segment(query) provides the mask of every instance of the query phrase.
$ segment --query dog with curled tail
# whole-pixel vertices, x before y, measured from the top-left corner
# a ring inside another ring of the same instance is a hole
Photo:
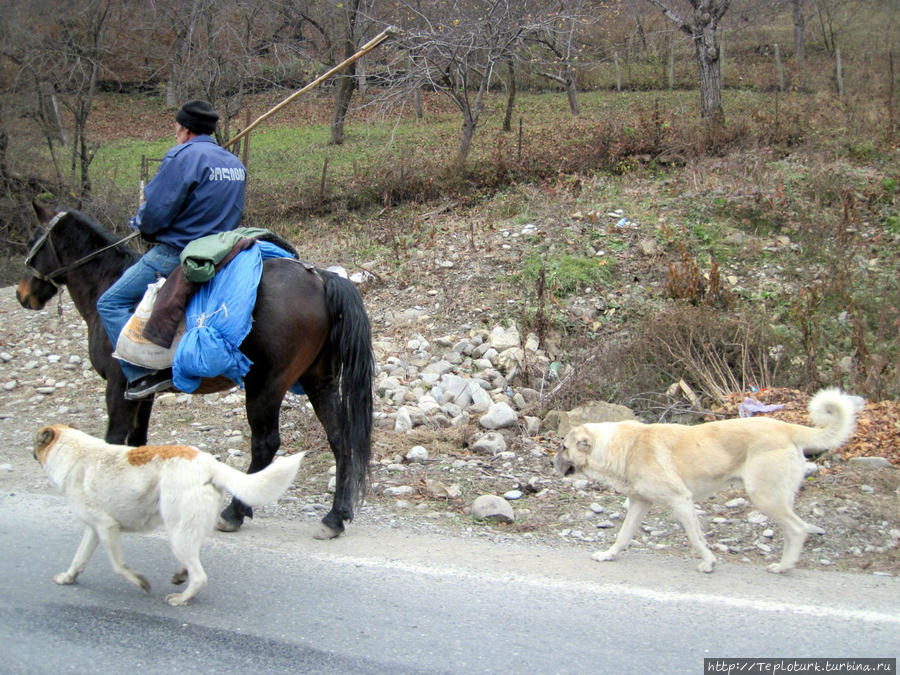
[[[822,529],[803,521],[793,510],[794,499],[804,477],[805,455],[816,455],[838,448],[854,434],[856,415],[864,403],[861,398],[845,394],[834,388],[819,391],[810,401],[809,412],[814,428],[763,417],[738,418],[693,425],[669,424],[645,424],[635,421],[583,424],[572,429],[564,438],[563,447],[554,458],[554,467],[563,475],[577,474],[604,484],[629,497],[628,511],[614,544],[607,550],[592,554],[596,561],[611,561],[628,546],[651,504],[668,506],[683,526],[689,540],[701,560],[698,570],[712,573],[716,559],[706,543],[694,505],[696,501],[709,497],[730,481],[741,480],[752,503],[783,529],[785,541],[781,559],[767,568],[774,573],[786,572],[796,565],[808,533],[825,534]]]
[[[173,584],[189,583],[184,591],[167,595],[166,600],[173,607],[188,604],[208,582],[199,557],[201,545],[215,525],[225,489],[252,507],[276,501],[292,484],[305,452],[278,458],[262,471],[248,475],[218,461],[210,454],[187,445],[166,445],[133,447],[114,445],[62,424],[40,428],[35,439],[34,456],[43,467],[50,480],[66,497],[73,511],[85,524],[84,535],[69,568],[53,578],[57,584],[72,584],[85,568],[98,544],[102,543],[116,572],[146,592],[150,590],[148,579],[126,567],[119,541],[119,532],[143,532],[163,524],[173,552],[180,565],[172,579]]]

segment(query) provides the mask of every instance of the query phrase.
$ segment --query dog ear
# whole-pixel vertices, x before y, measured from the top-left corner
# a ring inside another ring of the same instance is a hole
[[[589,436],[585,435],[579,437],[576,442],[575,446],[578,451],[586,456],[591,454],[593,447],[592,440]]]
[[[53,442],[59,433],[51,426],[45,426],[38,431],[35,441],[35,445],[36,449],[45,447]]]
[[[43,463],[50,448],[56,441],[59,435],[59,430],[52,426],[44,426],[37,432],[34,443],[34,456],[39,462]]]

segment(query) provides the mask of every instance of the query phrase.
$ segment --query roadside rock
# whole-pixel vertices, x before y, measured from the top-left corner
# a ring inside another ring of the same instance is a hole
[[[475,499],[471,507],[471,513],[474,518],[488,520],[494,520],[500,522],[512,523],[515,519],[513,508],[506,499],[493,495],[482,495]]]

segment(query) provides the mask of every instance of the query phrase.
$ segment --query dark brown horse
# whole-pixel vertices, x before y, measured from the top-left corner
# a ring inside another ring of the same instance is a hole
[[[250,473],[268,467],[280,445],[279,423],[280,407],[286,393],[297,381],[301,384],[325,430],[336,461],[336,488],[333,504],[315,537],[328,538],[339,536],[365,491],[371,452],[373,358],[370,325],[361,296],[353,283],[333,273],[309,268],[292,258],[266,258],[253,314],[253,328],[239,348],[253,363],[244,380],[247,417],[252,432]],[[107,442],[136,446],[146,444],[153,398],[130,402],[122,396],[127,384],[95,307],[98,298],[138,256],[85,215],[74,211],[55,213],[35,204],[37,214],[44,227],[32,239],[24,276],[17,289],[17,298],[24,308],[40,310],[63,284],[87,324],[90,363],[106,382]],[[220,529],[236,530],[253,511],[239,500],[233,500],[220,517]],[[196,393],[209,393],[234,386],[227,378],[206,379]]]

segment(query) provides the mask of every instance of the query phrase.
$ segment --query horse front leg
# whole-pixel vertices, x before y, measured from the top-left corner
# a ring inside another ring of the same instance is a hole
[[[251,429],[251,462],[246,473],[254,473],[268,467],[280,446],[280,435],[278,426],[280,405],[274,406],[274,412],[270,410],[257,413],[248,396],[247,403],[248,419]],[[232,532],[239,530],[246,517],[253,517],[252,508],[233,496],[231,503],[221,512],[216,526],[219,531]]]
[[[124,378],[120,382],[113,380],[108,381],[105,395],[108,418],[105,439],[108,443],[128,445],[134,447],[147,444],[149,421],[154,403],[152,398],[139,401],[129,401],[124,398]]]

